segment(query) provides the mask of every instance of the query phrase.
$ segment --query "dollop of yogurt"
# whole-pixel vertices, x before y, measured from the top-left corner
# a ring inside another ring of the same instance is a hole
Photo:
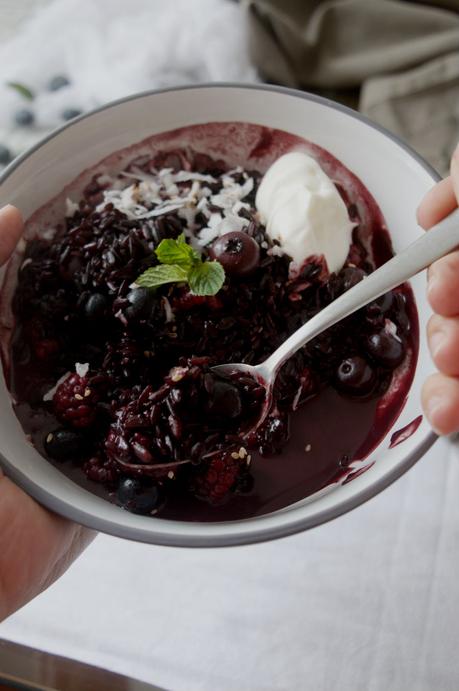
[[[267,235],[273,240],[277,240],[285,253],[289,255],[296,264],[300,265],[312,255],[324,255],[330,273],[341,269],[347,257],[351,243],[354,224],[349,219],[347,208],[332,180],[326,174],[314,158],[305,153],[297,151],[284,154],[274,162],[263,177],[258,189],[255,202],[261,222],[265,224]]]

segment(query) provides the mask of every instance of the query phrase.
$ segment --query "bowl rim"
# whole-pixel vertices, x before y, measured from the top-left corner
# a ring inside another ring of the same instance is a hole
[[[64,500],[40,486],[12,463],[0,452],[0,463],[8,476],[30,495],[47,508],[86,527],[118,537],[146,543],[177,547],[222,547],[256,543],[280,538],[318,526],[342,515],[359,506],[385,489],[406,472],[425,454],[438,438],[431,429],[420,441],[409,454],[369,486],[361,489],[351,497],[342,499],[332,506],[310,515],[272,525],[272,518],[277,514],[268,514],[241,521],[233,521],[209,523],[186,523],[194,526],[208,529],[201,534],[170,533],[161,530],[161,522],[166,526],[169,521],[158,520],[154,531],[147,527],[132,526],[97,516]],[[389,138],[413,159],[437,182],[441,179],[439,173],[409,145],[396,135],[364,115],[344,105],[319,95],[283,86],[254,83],[222,82],[211,82],[146,90],[111,101],[87,112],[56,128],[12,161],[0,175],[1,186],[30,156],[64,131],[79,122],[99,113],[125,103],[168,92],[209,89],[244,89],[277,93],[307,100],[341,112],[361,122]],[[231,526],[235,527],[242,524],[253,526],[242,532],[231,530]],[[211,531],[211,526],[225,527],[225,531],[221,533]]]

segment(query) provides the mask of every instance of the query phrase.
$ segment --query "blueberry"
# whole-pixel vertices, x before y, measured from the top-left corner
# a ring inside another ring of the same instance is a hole
[[[337,370],[336,377],[336,387],[344,393],[357,396],[369,394],[374,386],[376,378],[374,371],[368,363],[360,356],[354,356],[345,359],[340,364]]]
[[[130,304],[125,310],[126,317],[129,319],[147,319],[151,314],[155,300],[155,296],[153,291],[147,288],[135,288],[128,293],[127,298]]]
[[[253,476],[249,473],[244,473],[237,481],[236,488],[235,488],[238,493],[246,494],[250,493],[253,489],[255,484]]]
[[[234,231],[225,234],[218,238],[213,244],[210,250],[210,254],[213,259],[218,260],[229,274],[240,275],[240,276],[249,274],[255,270],[259,263],[260,251],[258,243],[250,236],[246,232]]]
[[[365,271],[357,267],[348,267],[343,270],[341,275],[343,283],[342,284],[344,291],[347,291],[361,281],[367,275]]]
[[[158,487],[150,480],[142,480],[131,478],[124,478],[120,480],[117,493],[117,499],[122,507],[134,513],[143,514],[151,514],[160,505],[161,499],[161,493]]]
[[[78,457],[84,450],[84,441],[82,435],[76,431],[60,428],[52,432],[48,433],[45,439],[44,446],[46,453],[53,459],[61,461]]]
[[[99,293],[93,293],[88,299],[85,305],[84,310],[85,316],[89,319],[99,319],[104,317],[106,313],[107,307],[107,299],[103,294]]]
[[[66,121],[70,120],[81,115],[83,111],[81,109],[69,107],[69,108],[64,109],[61,114],[62,119]]]
[[[47,87],[49,91],[56,91],[70,84],[70,80],[64,75],[55,75],[49,82]]]
[[[385,314],[389,312],[392,308],[394,303],[394,294],[391,290],[380,297],[375,301],[379,308],[381,312]]]
[[[11,161],[13,157],[10,150],[5,146],[1,144],[0,145],[0,165],[6,165]]]
[[[14,119],[17,125],[24,126],[31,126],[35,121],[35,116],[33,112],[29,109],[24,108],[17,111],[14,116]]]
[[[391,369],[395,369],[403,361],[405,354],[405,348],[404,343],[390,333],[383,330],[370,336],[367,340],[366,349],[369,354],[376,363],[384,367]]]
[[[288,419],[283,419],[279,417],[270,417],[262,429],[262,434],[260,448],[260,454],[265,455],[271,453],[279,453],[288,440],[289,438],[289,430]]]
[[[394,295],[394,309],[393,307],[394,320],[404,333],[408,333],[411,327],[410,323],[406,309],[406,299],[403,293],[397,292]]]
[[[230,383],[216,379],[212,391],[209,395],[207,406],[208,412],[213,416],[230,419],[234,419],[240,416],[242,408],[241,400],[238,389]]]

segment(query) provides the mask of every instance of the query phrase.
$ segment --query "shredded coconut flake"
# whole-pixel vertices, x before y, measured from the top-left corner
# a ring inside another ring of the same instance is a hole
[[[396,338],[399,342],[402,342],[401,338],[398,336],[396,324],[389,319],[385,318],[385,331]]]
[[[51,227],[50,227],[40,231],[40,238],[46,241],[50,241],[53,240],[56,233],[56,229]]]
[[[76,363],[75,366],[75,370],[78,375],[79,376],[83,378],[86,376],[89,370],[89,363]]]
[[[207,182],[212,183],[218,181],[213,176],[192,172],[185,171],[181,171],[176,173],[174,177],[176,182],[196,181]]]
[[[67,218],[73,216],[79,208],[79,205],[71,200],[70,198],[66,198],[65,205],[66,203],[65,215]]]
[[[165,312],[166,319],[166,323],[169,323],[175,320],[174,312],[173,311],[170,303],[167,297],[163,297],[162,299],[163,301],[163,305]]]

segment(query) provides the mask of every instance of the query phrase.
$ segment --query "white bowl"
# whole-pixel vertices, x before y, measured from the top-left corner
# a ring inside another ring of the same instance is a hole
[[[26,218],[57,194],[83,171],[108,155],[156,133],[194,124],[216,121],[246,121],[284,130],[309,140],[327,149],[362,180],[379,204],[390,230],[395,250],[400,250],[422,233],[415,221],[415,209],[426,191],[439,179],[437,173],[413,151],[391,134],[350,109],[310,94],[278,87],[219,84],[212,84],[144,93],[109,104],[62,127],[12,163],[0,178],[0,205],[11,203],[18,206]],[[277,512],[247,520],[213,523],[179,522],[131,514],[77,486],[36,452],[27,441],[15,416],[2,372],[0,376],[0,462],[12,479],[40,502],[54,511],[91,528],[126,538],[174,546],[222,546],[256,542],[276,538],[315,526],[343,514],[381,491],[411,467],[436,439],[425,419],[408,439],[389,449],[391,430],[369,457],[367,470],[346,484],[337,484]],[[407,401],[395,428],[403,428],[420,415],[420,387],[426,375],[433,370],[423,333],[430,312],[425,296],[425,277],[421,275],[412,280],[419,314],[421,335],[418,365]]]

